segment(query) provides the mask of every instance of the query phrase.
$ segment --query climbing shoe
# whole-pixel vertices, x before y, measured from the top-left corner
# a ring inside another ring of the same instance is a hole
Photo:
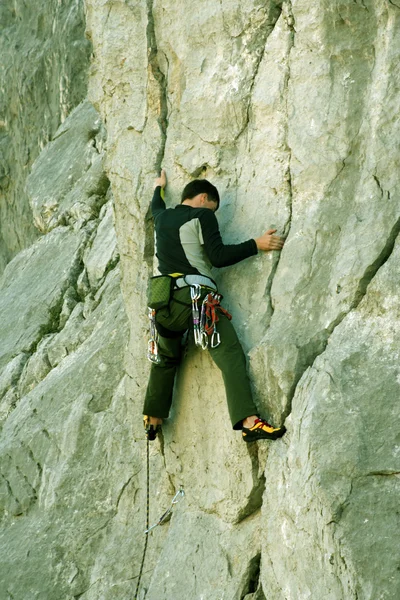
[[[280,438],[286,433],[286,429],[283,425],[281,428],[275,428],[264,420],[259,418],[256,420],[254,425],[250,428],[242,427],[242,437],[245,442],[251,442],[263,439],[267,439],[274,440]]]
[[[146,429],[146,437],[149,441],[153,441],[156,439],[157,435],[161,430],[161,428],[159,425],[155,427],[154,425],[149,425]]]
[[[149,441],[153,441],[157,438],[157,434],[161,432],[161,425],[153,426],[155,425],[150,424],[148,415],[144,415],[143,419],[146,437]]]

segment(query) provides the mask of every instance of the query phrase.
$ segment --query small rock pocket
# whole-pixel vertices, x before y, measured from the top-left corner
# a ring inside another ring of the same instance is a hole
[[[168,306],[173,293],[175,278],[168,275],[163,275],[159,276],[155,276],[150,278],[148,282],[147,295],[148,303],[148,307],[157,310]]]

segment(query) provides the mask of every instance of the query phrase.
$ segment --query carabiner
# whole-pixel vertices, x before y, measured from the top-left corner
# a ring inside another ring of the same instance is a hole
[[[193,284],[191,285],[190,286],[190,290],[192,302],[195,302],[200,298],[201,294],[201,286],[198,284]]]
[[[201,337],[200,344],[202,349],[204,350],[208,348],[208,338],[207,333],[203,330],[201,333]]]
[[[214,326],[214,330],[213,333],[211,337],[211,348],[216,348],[221,342],[220,336]],[[213,340],[216,338],[216,341]]]

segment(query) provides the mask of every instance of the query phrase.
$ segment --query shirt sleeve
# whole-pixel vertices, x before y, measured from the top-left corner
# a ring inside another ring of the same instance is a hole
[[[152,199],[151,206],[152,216],[155,217],[161,212],[167,209],[163,198],[164,196],[164,190],[160,187],[162,186],[157,186],[154,191],[153,197]]]
[[[251,256],[256,255],[258,251],[256,243],[254,239],[250,239],[242,243],[231,245],[225,245],[222,240],[219,229],[218,222],[212,210],[208,209],[204,209],[199,218],[201,225],[204,243],[204,247],[210,261],[213,266],[219,268],[235,264]]]

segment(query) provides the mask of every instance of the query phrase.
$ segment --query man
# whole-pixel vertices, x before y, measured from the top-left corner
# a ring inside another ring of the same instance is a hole
[[[175,374],[181,358],[182,337],[188,329],[193,327],[191,296],[191,285],[201,285],[199,303],[217,288],[210,268],[229,266],[264,251],[281,250],[285,240],[272,234],[277,230],[270,230],[260,237],[233,245],[223,245],[215,213],[219,206],[219,195],[217,189],[208,180],[194,180],[183,189],[181,204],[172,209],[167,209],[163,197],[167,181],[164,169],[155,181],[155,188],[151,207],[155,222],[157,254],[160,274],[175,276],[175,288],[169,306],[157,311],[155,319],[159,336],[158,349],[160,362],[152,365],[143,410],[145,426],[148,439],[155,439],[164,418],[168,417],[171,405]],[[249,442],[261,439],[277,439],[285,433],[285,427],[275,428],[259,417],[253,400],[246,368],[246,359],[229,317],[223,309],[218,314],[218,328],[219,344],[209,344],[210,355],[222,372],[230,417],[233,429],[242,430],[243,441]]]

